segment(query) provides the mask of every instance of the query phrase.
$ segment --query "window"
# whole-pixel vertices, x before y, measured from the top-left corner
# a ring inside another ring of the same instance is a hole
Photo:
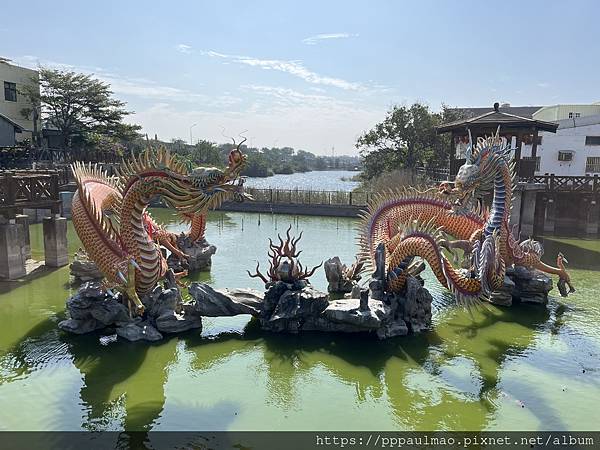
[[[600,145],[600,136],[586,136],[585,145],[596,146]]]
[[[4,84],[4,92],[5,100],[8,101],[16,102],[17,101],[17,97],[16,84],[14,83],[9,82],[5,81]]]
[[[575,112],[575,118],[579,118],[580,117],[580,113],[579,112]]]
[[[568,114],[568,118],[572,119],[573,118],[580,118],[581,115],[580,112],[569,112]]]
[[[573,117],[573,112],[569,112],[568,114],[568,118],[572,119]]]
[[[600,157],[587,157],[586,164],[586,173],[600,173]]]
[[[573,152],[571,151],[559,151],[558,154],[558,160],[566,162],[574,160],[573,159]]]

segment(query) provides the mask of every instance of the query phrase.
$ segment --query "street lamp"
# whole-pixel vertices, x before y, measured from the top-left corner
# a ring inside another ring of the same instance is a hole
[[[191,126],[190,127],[190,145],[193,145],[192,133],[192,129],[198,124],[196,123]]]

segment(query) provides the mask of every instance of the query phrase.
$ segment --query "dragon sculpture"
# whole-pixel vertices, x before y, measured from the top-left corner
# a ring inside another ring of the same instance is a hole
[[[124,293],[129,302],[130,310],[134,308],[139,315],[145,310],[139,296],[151,291],[167,271],[167,264],[154,235],[149,231],[146,210],[151,198],[157,195],[181,214],[203,215],[208,209],[217,208],[226,198],[241,200],[246,196],[243,191],[243,181],[240,174],[246,163],[246,157],[237,147],[229,153],[228,165],[224,170],[202,167],[191,170],[180,160],[163,148],[156,150],[149,148],[138,157],[122,164],[121,173],[116,177],[108,177],[104,171],[96,166],[74,163],[72,167],[78,188],[72,202],[72,218],[75,229],[90,259],[95,262],[110,286]],[[158,241],[163,243],[159,233]]]
[[[543,250],[540,243],[529,239],[519,243],[509,228],[509,221],[514,180],[514,164],[510,159],[510,149],[497,130],[494,136],[478,139],[475,146],[470,138],[465,164],[459,169],[454,182],[444,182],[438,187],[422,192],[417,191],[389,192],[376,196],[363,216],[359,232],[360,257],[372,270],[384,265],[386,289],[395,293],[403,289],[406,279],[418,258],[426,260],[439,282],[454,294],[458,303],[469,307],[488,297],[493,290],[502,287],[507,266],[515,265],[523,266],[559,276],[558,288],[563,296],[574,290],[564,265],[567,261],[562,254],[558,255],[556,268],[541,262]],[[449,251],[456,256],[456,249],[462,249],[465,259],[462,267],[455,267],[446,255]],[[481,209],[480,197],[491,190],[493,194],[491,209]]]

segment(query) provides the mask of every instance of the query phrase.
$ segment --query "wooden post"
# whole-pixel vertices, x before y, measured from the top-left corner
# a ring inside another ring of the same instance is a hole
[[[449,167],[448,176],[448,180],[451,180],[451,169],[453,166],[453,162],[456,157],[455,155],[456,151],[455,146],[455,133],[453,130],[451,134],[450,151],[449,160],[449,164],[448,169]]]
[[[533,127],[532,143],[531,156],[534,160],[537,156],[537,144],[539,136],[538,135],[538,131],[537,127]]]
[[[522,148],[522,134],[523,133],[519,132],[516,137],[515,161],[517,176],[518,180],[520,169],[521,152]]]

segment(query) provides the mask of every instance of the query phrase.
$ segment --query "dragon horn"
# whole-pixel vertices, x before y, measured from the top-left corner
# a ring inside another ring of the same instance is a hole
[[[117,274],[121,280],[125,283],[127,283],[127,279],[126,278],[121,271],[117,271]]]
[[[133,265],[135,269],[140,270],[141,270],[141,269],[138,263],[132,258],[130,261],[132,265]]]

